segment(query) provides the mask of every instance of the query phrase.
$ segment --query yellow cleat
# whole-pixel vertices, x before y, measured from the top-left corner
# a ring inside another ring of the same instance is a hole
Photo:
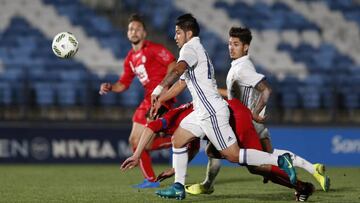
[[[204,186],[204,185],[198,183],[198,184],[189,185],[185,185],[185,191],[190,194],[194,195],[205,194],[210,194],[214,192],[214,187],[209,188],[211,189],[206,189]]]
[[[325,175],[325,166],[322,164],[321,164],[318,163],[313,165],[315,169],[315,174],[314,172],[313,176],[317,181],[320,185],[323,190],[323,191],[328,192],[330,188],[330,179],[329,177]]]

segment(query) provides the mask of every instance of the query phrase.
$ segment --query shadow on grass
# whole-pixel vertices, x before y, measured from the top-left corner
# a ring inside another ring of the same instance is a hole
[[[241,200],[245,202],[251,202],[251,200],[256,201],[274,202],[285,201],[290,201],[294,200],[294,198],[293,193],[289,192],[278,192],[280,193],[268,194],[251,193],[243,194],[239,194],[219,195],[206,195],[194,196],[188,195],[186,200],[185,198],[185,202],[201,202],[212,201],[221,202],[227,200],[241,201]]]
[[[219,185],[224,184],[240,182],[244,183],[245,182],[252,182],[257,181],[261,182],[257,176],[253,176],[255,177],[251,177],[235,178],[222,178],[216,181],[215,185]]]

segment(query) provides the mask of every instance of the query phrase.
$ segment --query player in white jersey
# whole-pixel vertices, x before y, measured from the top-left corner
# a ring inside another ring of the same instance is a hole
[[[262,144],[263,150],[271,153],[282,154],[288,152],[293,156],[293,162],[298,162],[300,166],[312,174],[319,183],[324,191],[328,191],[330,186],[329,177],[324,175],[324,166],[321,164],[312,164],[301,157],[293,154],[292,152],[277,149],[273,150],[272,148],[268,129],[264,126],[263,122],[265,121],[265,107],[271,92],[271,88],[266,81],[265,76],[257,72],[248,54],[248,51],[252,37],[249,29],[234,27],[229,30],[229,55],[233,60],[227,75],[226,82],[227,90],[223,89],[219,90],[222,96],[226,97],[229,99],[237,98],[252,111],[253,123]],[[207,176],[204,182],[200,184],[196,184],[186,187],[186,191],[192,194],[197,194],[208,193],[208,191],[213,191],[214,180],[220,169],[220,160],[209,158],[209,162],[207,172]]]
[[[175,132],[172,139],[173,149],[173,167],[175,170],[175,183],[168,188],[156,191],[157,196],[168,198],[185,199],[185,191],[184,187],[188,158],[186,144],[194,139],[206,136],[215,147],[225,158],[232,162],[237,163],[257,166],[264,164],[279,165],[289,176],[295,185],[296,181],[296,174],[288,154],[279,156],[252,149],[240,149],[236,140],[236,136],[229,124],[229,110],[226,103],[217,91],[216,81],[214,77],[214,68],[205,50],[200,42],[199,33],[199,26],[195,18],[190,14],[186,14],[177,18],[175,33],[175,39],[180,51],[179,58],[175,68],[168,73],[163,80],[154,90],[152,94],[152,104],[156,104],[158,98],[165,88],[170,86],[180,78],[184,80],[183,84],[183,88],[188,87],[193,99],[194,111],[184,118]]]

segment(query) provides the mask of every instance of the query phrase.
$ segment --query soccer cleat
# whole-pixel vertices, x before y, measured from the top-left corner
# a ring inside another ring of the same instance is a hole
[[[278,157],[278,165],[281,169],[285,171],[289,177],[291,184],[295,185],[297,181],[296,173],[295,168],[296,167],[293,167],[292,161],[291,157],[289,153],[286,153]]]
[[[307,201],[307,200],[312,194],[315,190],[315,186],[314,188],[313,184],[309,183],[304,183],[302,188],[296,191],[295,193],[295,197],[296,201],[304,202]]]
[[[320,185],[323,190],[323,191],[328,192],[330,188],[330,180],[329,176],[326,176],[325,173],[325,166],[322,164],[321,164],[318,163],[313,165],[315,169],[313,176],[317,181]]]
[[[181,200],[185,198],[185,191],[184,186],[180,183],[177,182],[167,188],[166,189],[158,190],[155,192],[159,197],[166,198],[170,198],[174,199]]]
[[[144,189],[147,188],[156,188],[160,187],[160,182],[152,182],[147,179],[143,179],[145,180],[141,183],[136,185],[131,186],[134,188]]]
[[[210,189],[204,188],[206,187],[202,184],[198,183],[198,184],[189,185],[185,185],[185,191],[190,194],[194,195],[205,194],[210,194],[214,192],[214,187],[208,188]]]

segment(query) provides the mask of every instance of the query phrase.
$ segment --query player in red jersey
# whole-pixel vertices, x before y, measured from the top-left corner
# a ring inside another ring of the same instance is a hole
[[[138,165],[140,157],[142,152],[151,146],[154,138],[158,137],[160,132],[166,136],[171,137],[180,124],[181,121],[189,114],[193,111],[193,105],[190,103],[184,104],[176,108],[172,109],[167,112],[161,117],[148,123],[142,134],[136,150],[135,151],[132,156],[125,160],[121,166],[121,169],[132,168]],[[190,161],[196,155],[200,147],[200,139],[195,139],[187,145],[189,157]],[[157,179],[158,181],[160,178],[160,181],[173,175],[173,171],[168,171],[170,172],[165,172],[159,175]],[[170,148],[172,146],[168,144],[166,147]]]
[[[175,65],[175,57],[164,46],[152,42],[145,39],[147,34],[144,22],[138,14],[133,14],[129,19],[127,36],[132,45],[132,49],[128,53],[124,61],[124,70],[118,81],[113,84],[107,82],[101,84],[99,93],[102,95],[111,92],[120,93],[128,89],[134,77],[136,76],[142,84],[145,90],[145,98],[137,108],[132,119],[133,124],[129,139],[129,142],[135,152],[136,148],[142,132],[145,127],[146,121],[145,113],[150,109],[151,103],[151,94],[154,89],[162,80],[168,71],[172,69]],[[145,179],[142,183],[134,186],[140,188],[159,187],[159,183],[155,181],[156,177],[151,165],[151,158],[148,152],[144,151],[141,156],[141,169]],[[164,138],[158,137],[153,143],[153,148],[157,148],[165,143],[169,143],[171,142],[170,138]],[[174,100],[172,100],[163,104],[169,109]]]
[[[142,151],[146,146],[152,140],[156,133],[164,129],[166,133],[172,135],[179,125],[182,119],[184,118],[193,111],[192,104],[187,104],[179,107],[168,112],[162,117],[152,122],[148,123],[142,135],[137,149],[132,156],[125,160],[121,166],[122,170],[130,169],[138,165],[140,155]],[[256,131],[252,123],[252,112],[237,99],[233,99],[228,101],[231,114],[230,119],[230,125],[232,126],[237,137],[238,143],[241,148],[263,150]],[[296,185],[291,184],[287,174],[277,166],[267,165],[260,166],[246,166],[251,173],[261,175],[267,178],[273,182],[296,190],[313,189],[311,183],[305,183],[299,180],[297,181]],[[208,156],[216,158],[223,158],[219,152],[215,148],[212,144],[209,144],[206,150]],[[174,174],[174,169],[169,169],[160,175],[157,179],[161,180],[170,177]],[[189,150],[192,154],[189,158],[190,161],[194,156],[198,148],[193,147]],[[198,141],[199,139],[194,140]]]

